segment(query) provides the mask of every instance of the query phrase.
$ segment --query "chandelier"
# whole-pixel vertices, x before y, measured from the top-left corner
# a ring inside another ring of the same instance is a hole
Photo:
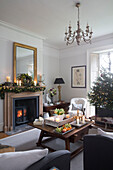
[[[87,24],[85,32],[80,28],[80,25],[79,12],[80,3],[76,3],[76,5],[75,5],[78,9],[78,17],[77,26],[77,30],[73,32],[72,33],[71,27],[72,29],[71,24],[69,24],[68,31],[68,33],[66,29],[65,36],[64,40],[66,41],[66,45],[71,44],[76,40],[78,46],[79,44],[80,46],[80,43],[82,39],[87,43],[91,43],[92,33],[93,35],[92,28],[90,31],[89,26],[88,24]]]

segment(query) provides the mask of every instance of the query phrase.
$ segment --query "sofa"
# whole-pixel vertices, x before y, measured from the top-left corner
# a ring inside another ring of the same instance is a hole
[[[88,135],[84,136],[84,151],[83,155],[84,165],[84,170],[109,170],[113,169],[113,137],[102,135]]]
[[[42,154],[42,156],[40,160],[38,161],[36,161],[38,156],[37,155],[38,150],[40,150],[40,148],[38,149],[36,145],[36,143],[38,139],[40,134],[40,130],[39,130],[35,128],[36,129],[34,129],[21,133],[7,137],[0,140],[0,143],[4,145],[9,145],[15,147],[16,155],[11,154],[12,159],[11,161],[11,158],[7,159],[7,156],[3,155],[3,157],[0,156],[0,170],[4,170],[4,168],[3,167],[6,166],[5,170],[6,169],[7,169],[6,163],[8,165],[8,169],[15,170],[15,166],[18,165],[20,166],[16,166],[20,168],[21,169],[16,168],[16,170],[25,170],[23,169],[30,170],[48,170],[53,167],[56,167],[57,169],[64,170],[69,170],[70,168],[70,152],[66,150],[61,150],[51,153],[47,154],[48,151],[47,150],[45,155]],[[21,165],[25,163],[26,164],[26,168],[21,168]],[[2,161],[2,159],[5,165],[3,166]],[[6,160],[4,160],[4,156],[6,157]],[[26,158],[24,158],[24,153],[25,155]],[[21,157],[21,161],[20,158],[20,156]],[[31,154],[30,152],[31,150]],[[20,155],[21,153],[21,156]],[[19,161],[21,162],[18,162]],[[31,163],[32,162],[34,163]],[[28,165],[30,166],[27,166]]]
[[[48,170],[52,168],[53,167],[55,167],[60,170],[70,170],[70,152],[66,150],[60,150],[49,154],[45,157],[39,161],[33,164],[27,168],[25,169],[28,170]]]

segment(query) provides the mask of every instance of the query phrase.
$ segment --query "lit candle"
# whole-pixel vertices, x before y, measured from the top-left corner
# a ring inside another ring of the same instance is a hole
[[[34,85],[35,87],[37,83],[35,82],[37,81],[34,81]]]
[[[66,118],[69,118],[71,116],[68,114],[67,113]]]
[[[56,122],[60,122],[60,118],[56,118]]]
[[[19,85],[19,81],[17,79],[17,85]]]
[[[54,117],[52,117],[48,118],[52,121],[54,121]]]
[[[21,80],[19,80],[19,86],[21,86]]]
[[[7,82],[10,82],[10,76],[7,76],[6,79]]]
[[[79,125],[79,117],[77,115],[76,124]]]
[[[82,123],[85,123],[85,115],[83,115],[82,118]]]

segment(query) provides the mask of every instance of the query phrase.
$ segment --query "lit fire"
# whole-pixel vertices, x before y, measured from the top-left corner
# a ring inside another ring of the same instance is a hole
[[[17,116],[18,118],[22,116],[22,110],[18,110],[17,112]]]

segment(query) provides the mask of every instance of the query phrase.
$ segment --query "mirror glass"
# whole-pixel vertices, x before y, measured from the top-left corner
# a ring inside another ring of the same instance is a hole
[[[33,50],[25,49],[27,48],[16,47],[16,78],[19,74],[28,73],[29,76],[32,76],[33,80],[34,78],[34,52]]]
[[[14,82],[16,83],[17,78],[19,74],[24,74],[28,73],[29,76],[32,76],[32,79],[37,82],[37,48],[36,48],[22,44],[14,42],[14,58],[13,62],[14,64],[13,70],[14,76]]]

